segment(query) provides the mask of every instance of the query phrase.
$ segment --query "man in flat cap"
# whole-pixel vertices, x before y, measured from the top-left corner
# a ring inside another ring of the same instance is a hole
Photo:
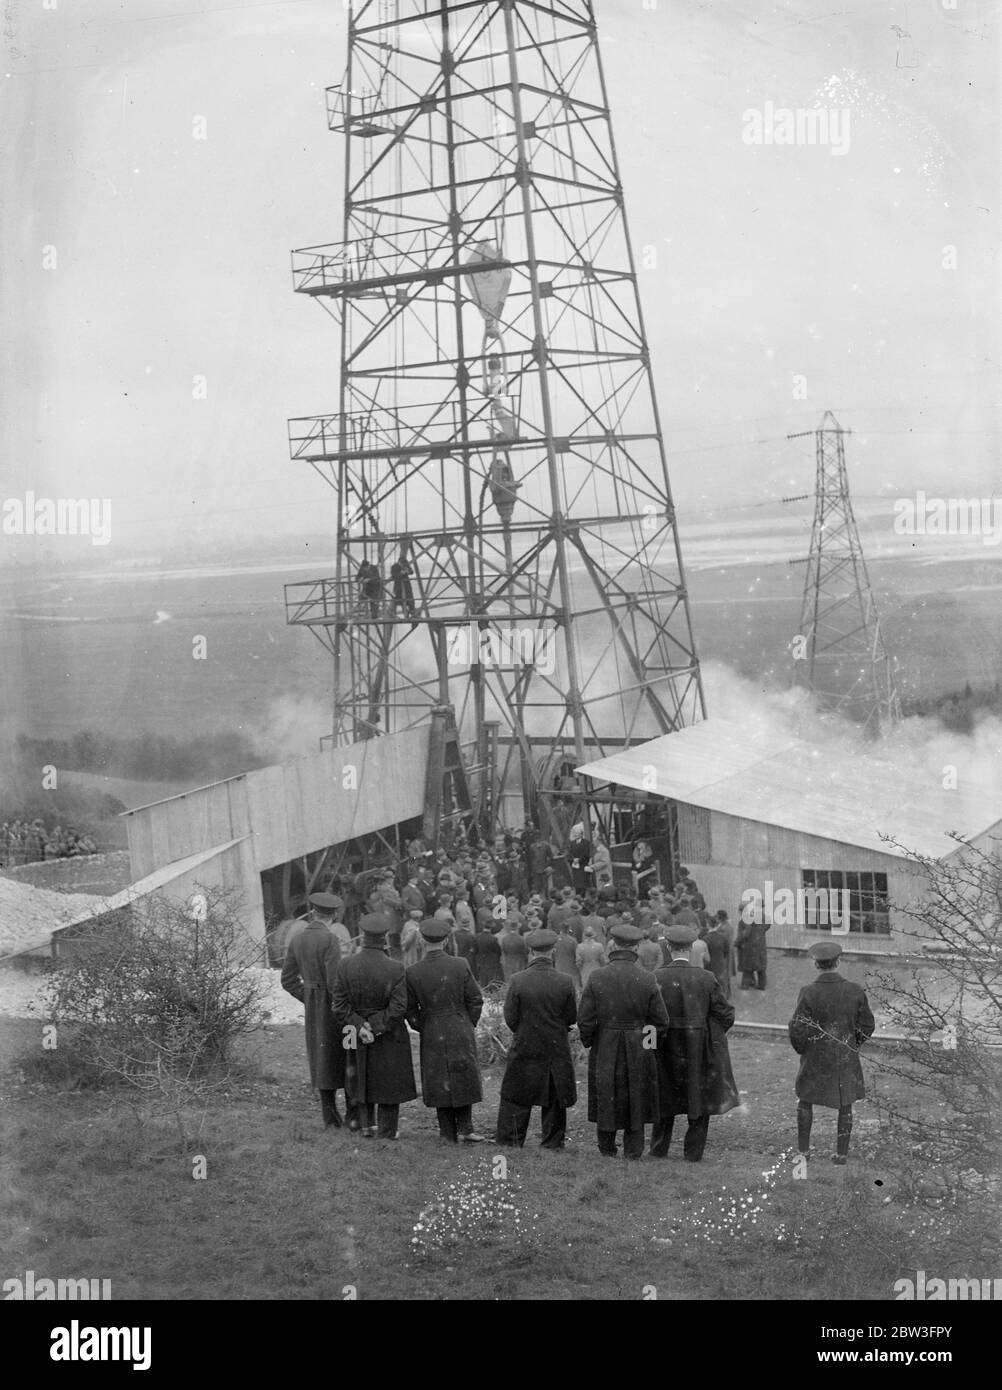
[[[339,943],[330,930],[322,906],[314,912],[300,931],[289,941],[281,974],[282,987],[305,1006],[305,1037],[311,1084],[320,1093],[324,1129],[341,1127],[342,1118],[337,1109],[336,1092],[345,1085],[346,1062],[339,1032],[331,1011],[331,998],[341,954]],[[358,1127],[350,1099],[347,1104],[349,1122]]]
[[[853,1101],[865,1098],[865,1086],[858,1051],[874,1032],[875,1023],[864,989],[837,972],[842,946],[835,940],[818,942],[810,948],[818,973],[814,982],[801,989],[789,1028],[790,1042],[801,1059],[796,1083],[798,1138],[798,1150],[809,1156],[814,1104],[838,1110],[835,1164],[845,1166],[850,1143]]]
[[[654,976],[637,963],[637,946],[643,934],[631,924],[618,923],[611,928],[612,946],[608,965],[592,973],[582,993],[577,1022],[582,1043],[589,1049],[589,1120],[596,1123],[599,1152],[606,1156],[616,1156],[616,1131],[623,1129],[625,1157],[638,1160],[643,1154],[645,1125],[658,1120],[657,1038],[668,1026],[668,1015]]]
[[[531,933],[524,940],[530,952],[528,967],[511,977],[504,1005],[504,1019],[514,1036],[502,1081],[496,1133],[498,1144],[524,1146],[533,1105],[542,1107],[542,1147],[553,1150],[565,1147],[567,1108],[576,1104],[577,1091],[568,1035],[577,1018],[574,984],[553,966],[557,934],[544,928]]]
[[[482,1099],[475,1027],[483,1008],[483,997],[466,960],[445,954],[444,946],[450,930],[447,922],[427,917],[419,928],[426,944],[424,958],[406,971],[407,1021],[420,1035],[422,1098],[426,1106],[436,1108],[441,1139],[451,1142],[483,1142],[483,1137],[473,1130],[472,1105]]]
[[[569,885],[565,885],[560,891],[558,901],[552,905],[547,916],[547,927],[559,933],[565,920],[571,920],[578,914],[573,906],[574,896],[574,889]]]
[[[653,1128],[650,1153],[657,1158],[667,1157],[676,1115],[687,1115],[688,1123],[683,1150],[685,1160],[698,1163],[703,1157],[711,1114],[722,1114],[740,1104],[731,1069],[725,1033],[734,1023],[735,1010],[725,997],[717,978],[709,971],[690,962],[690,949],[698,936],[695,927],[672,924],[665,931],[672,961],[654,974],[669,1017],[669,1029],[658,1042],[660,1118]]]
[[[356,1105],[362,1137],[373,1138],[378,1125],[378,1138],[392,1140],[398,1139],[399,1105],[416,1097],[410,1041],[405,1022],[407,995],[404,966],[386,953],[387,920],[379,915],[367,915],[359,922],[363,945],[358,953],[340,962],[336,974],[331,1001],[333,1016],[341,1032],[341,1045],[346,1055],[346,1096]]]
[[[414,866],[409,873],[406,883],[400,892],[402,910],[408,913],[415,910],[420,911],[423,918],[427,911],[427,902],[426,895],[421,885],[420,874],[418,867]]]

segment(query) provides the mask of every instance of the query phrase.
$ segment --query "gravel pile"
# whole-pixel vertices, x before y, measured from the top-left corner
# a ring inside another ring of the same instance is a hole
[[[64,893],[34,887],[29,884],[0,876],[0,957],[48,941],[53,928],[100,904],[103,900],[99,895]]]
[[[47,979],[49,970],[44,962],[25,962],[0,964],[0,1016],[44,1019],[48,1017],[47,1000]],[[268,1026],[304,1025],[304,1007],[281,988],[279,972],[263,968],[253,967],[250,972],[264,986],[262,1004]]]
[[[292,1024],[305,1025],[305,1008],[280,986],[280,971],[261,967],[253,967],[251,973],[263,985],[263,995],[262,1006],[268,1025],[275,1026]]]
[[[27,970],[19,965],[9,964],[0,964],[0,1016],[45,1020],[48,1016],[46,975],[40,963],[32,963],[33,968]]]

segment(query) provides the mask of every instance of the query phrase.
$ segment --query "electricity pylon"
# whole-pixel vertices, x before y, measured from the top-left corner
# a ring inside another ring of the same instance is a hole
[[[850,498],[845,456],[845,432],[829,410],[816,431],[788,435],[788,440],[814,436],[816,453],[815,508],[802,605],[799,638],[795,645],[795,680],[815,692],[820,704],[861,722],[866,732],[875,735],[901,719],[894,662],[885,645]]]
[[[344,83],[328,90],[328,125],[345,136],[343,242],[293,252],[294,288],[322,302],[340,326],[340,375],[337,413],[290,421],[291,456],[316,468],[336,493],[337,541],[332,577],[286,586],[287,621],[308,626],[334,653],[333,740],[353,742],[425,722],[433,710],[451,709],[464,743],[481,825],[541,818],[540,793],[560,797],[558,770],[700,720],[705,710],[657,405],[593,14],[590,0],[490,1],[357,0],[350,14]]]

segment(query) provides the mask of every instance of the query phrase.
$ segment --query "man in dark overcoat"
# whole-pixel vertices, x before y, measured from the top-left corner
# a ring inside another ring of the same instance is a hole
[[[547,918],[547,927],[559,933],[563,925],[565,919],[569,920],[578,914],[573,904],[574,898],[573,888],[567,885],[560,892],[558,901],[551,906]]]
[[[533,1105],[542,1107],[542,1146],[551,1150],[565,1147],[567,1108],[576,1104],[577,1091],[568,1035],[577,1018],[574,985],[568,977],[555,969],[553,956],[558,934],[542,928],[524,938],[531,953],[527,967],[511,978],[504,1006],[504,1019],[514,1036],[502,1081],[496,1133],[498,1144],[524,1146]]]
[[[342,958],[352,953],[355,946],[351,933],[343,920],[345,907],[343,899],[338,895],[327,892],[315,892],[309,896],[309,904],[312,910],[311,915],[325,924],[337,940]]]
[[[689,951],[697,936],[695,928],[675,924],[665,930],[671,956],[671,964],[656,971],[655,977],[669,1016],[669,1029],[658,1042],[660,1118],[652,1130],[651,1155],[667,1158],[676,1115],[686,1115],[689,1121],[683,1151],[685,1159],[698,1163],[704,1154],[711,1114],[725,1113],[739,1103],[728,1056],[726,1034],[736,1015],[712,972],[690,963]]]
[[[554,950],[554,962],[556,970],[570,979],[576,992],[580,986],[580,973],[577,965],[576,954],[578,944],[574,936],[568,919],[564,918],[560,925],[549,928],[554,931],[557,937]]]
[[[798,1149],[808,1156],[815,1103],[837,1110],[837,1147],[832,1161],[840,1166],[846,1164],[852,1128],[852,1102],[866,1097],[859,1050],[874,1032],[875,1023],[864,988],[838,973],[841,945],[835,940],[816,943],[810,949],[819,974],[814,982],[801,989],[789,1028],[790,1042],[801,1058],[796,1084],[798,1135]]]
[[[504,928],[497,938],[501,953],[501,958],[504,977],[506,981],[527,967],[529,958],[527,942],[518,929],[515,919],[510,917],[506,921]]]
[[[606,1156],[616,1156],[616,1131],[624,1130],[623,1153],[632,1160],[643,1157],[644,1125],[658,1120],[657,1038],[668,1026],[668,1015],[654,976],[638,965],[636,950],[642,933],[630,924],[618,923],[611,928],[613,947],[609,954],[609,964],[593,972],[582,992],[577,1022],[582,1043],[589,1051],[589,1120],[596,1123],[599,1152]]]
[[[480,921],[474,941],[472,964],[478,985],[484,988],[500,983],[504,980],[501,946],[497,935],[485,921]],[[478,919],[484,910],[480,909],[478,913]]]
[[[583,894],[588,886],[587,870],[591,857],[591,847],[585,836],[584,825],[579,823],[572,828],[567,845],[567,860],[574,891],[578,894]]]
[[[423,917],[427,911],[426,895],[422,888],[418,869],[416,866],[409,874],[407,882],[400,892],[401,906],[404,912],[417,910],[421,912]]]
[[[731,999],[731,973],[732,967],[730,934],[726,928],[726,913],[722,919],[719,911],[712,920],[711,925],[704,938],[709,954],[709,968],[717,979],[726,998]]]
[[[469,961],[471,970],[475,971],[476,961],[476,936],[472,931],[458,923],[451,933],[451,940],[445,949],[449,950],[451,944],[451,953],[457,957]]]
[[[447,923],[430,917],[421,923],[421,933],[427,945],[424,958],[406,971],[407,1021],[420,1035],[422,1098],[426,1106],[436,1108],[441,1139],[451,1142],[483,1142],[483,1137],[473,1130],[472,1105],[482,1099],[475,1027],[483,1008],[483,997],[466,960],[447,955],[443,946],[450,929]]]
[[[381,916],[368,915],[361,920],[362,948],[357,954],[339,963],[332,992],[332,1013],[341,1032],[341,1045],[346,1055],[346,1095],[357,1104],[362,1137],[372,1138],[377,1130],[381,1139],[397,1140],[400,1104],[416,1097],[410,1040],[406,1025],[407,992],[403,964],[388,957],[386,950],[387,920]]]
[[[760,909],[751,904],[742,906],[736,940],[737,962],[741,975],[740,988],[745,989],[754,987],[764,991],[766,985],[767,952],[765,937],[771,926]]]
[[[533,832],[534,838],[530,841],[527,853],[530,881],[533,891],[542,895],[548,892],[550,880],[549,870],[550,866],[550,853],[548,843],[537,832]]]
[[[305,1006],[305,1036],[311,1084],[320,1094],[324,1128],[340,1127],[343,1122],[336,1105],[336,1091],[345,1086],[346,1064],[339,1031],[331,1011],[331,998],[341,954],[337,940],[323,921],[312,916],[288,944],[281,975],[282,987]],[[357,1128],[354,1105],[346,1095],[348,1122]]]

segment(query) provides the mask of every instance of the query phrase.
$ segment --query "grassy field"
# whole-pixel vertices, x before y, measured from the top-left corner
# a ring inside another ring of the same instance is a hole
[[[199,1181],[167,1124],[139,1117],[120,1099],[93,1092],[57,1092],[22,1073],[14,1059],[40,1044],[38,1023],[1,1020],[0,1242],[7,1276],[110,1278],[113,1297],[162,1300],[240,1299],[368,1299],[642,1299],[722,1299],[891,1298],[894,1279],[917,1268],[940,1268],[952,1260],[949,1237],[918,1228],[912,1211],[894,1200],[893,1184],[875,1156],[875,1122],[859,1106],[853,1162],[845,1169],[830,1166],[835,1112],[819,1112],[815,1136],[819,1158],[800,1181],[785,1162],[767,1183],[763,1176],[792,1145],[794,1056],[785,1044],[738,1036],[731,1045],[735,1072],[746,1095],[743,1109],[712,1121],[706,1160],[690,1166],[679,1155],[632,1164],[600,1158],[586,1114],[584,1078],[565,1153],[542,1152],[534,1125],[525,1151],[502,1151],[490,1143],[466,1150],[439,1143],[432,1113],[416,1101],[402,1111],[401,1142],[392,1144],[319,1128],[319,1107],[306,1082],[301,1027],[267,1029],[249,1046],[243,1075],[216,1098],[194,1150],[206,1159],[207,1177]],[[471,1187],[453,1208],[508,1200],[500,1225],[478,1218],[441,1250],[413,1244],[418,1217],[458,1181]],[[485,1100],[475,1113],[480,1129],[492,1131],[500,1078],[496,1070],[485,1073]],[[737,1194],[741,1220],[725,1218]]]

